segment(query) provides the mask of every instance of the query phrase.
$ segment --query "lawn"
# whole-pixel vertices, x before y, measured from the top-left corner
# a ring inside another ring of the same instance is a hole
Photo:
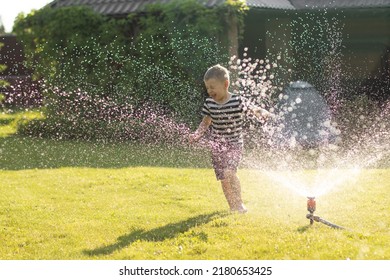
[[[349,181],[317,199],[317,215],[348,229],[336,230],[319,223],[310,226],[306,216],[306,198],[274,182],[264,173],[258,170],[242,168],[239,172],[243,187],[243,197],[249,210],[245,215],[229,213],[220,187],[215,178],[205,151],[181,147],[147,146],[131,143],[97,143],[26,138],[14,134],[15,119],[23,117],[25,113],[0,115],[0,260],[47,259],[107,259],[111,260],[128,259],[150,260],[191,259],[265,259],[270,260],[297,259],[390,259],[390,195],[390,169],[368,169],[361,172],[355,181]],[[306,170],[301,176],[313,177],[313,170]]]

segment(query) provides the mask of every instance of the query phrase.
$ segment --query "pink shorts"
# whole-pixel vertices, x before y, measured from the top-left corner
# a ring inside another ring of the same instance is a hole
[[[217,180],[221,180],[225,179],[225,171],[230,170],[236,172],[242,157],[243,144],[239,143],[223,143],[221,144],[214,144],[211,149],[212,157],[212,162],[215,173]]]

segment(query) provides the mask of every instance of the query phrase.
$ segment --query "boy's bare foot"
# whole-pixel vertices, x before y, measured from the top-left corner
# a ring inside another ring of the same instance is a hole
[[[234,209],[231,209],[232,212],[236,212],[242,214],[244,214],[248,212],[248,211],[244,204],[239,205],[237,208]]]

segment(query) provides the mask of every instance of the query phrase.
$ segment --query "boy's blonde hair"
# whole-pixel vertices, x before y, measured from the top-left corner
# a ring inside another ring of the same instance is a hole
[[[209,68],[206,72],[204,76],[204,81],[206,81],[210,79],[216,79],[221,81],[225,81],[226,80],[230,82],[230,77],[228,69],[224,67],[219,64],[218,64]]]

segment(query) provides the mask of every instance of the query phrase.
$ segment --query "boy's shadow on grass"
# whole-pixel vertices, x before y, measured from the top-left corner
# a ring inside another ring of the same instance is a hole
[[[130,245],[134,242],[138,240],[142,241],[157,242],[163,241],[167,239],[171,239],[175,237],[181,233],[183,233],[194,227],[208,223],[216,217],[224,217],[229,214],[226,212],[218,212],[218,211],[210,214],[206,214],[200,215],[175,223],[171,223],[164,226],[147,231],[141,230],[136,230],[128,234],[118,237],[117,242],[112,244],[100,247],[90,250],[84,250],[83,253],[90,256],[104,255],[108,255],[116,251],[118,251]]]

